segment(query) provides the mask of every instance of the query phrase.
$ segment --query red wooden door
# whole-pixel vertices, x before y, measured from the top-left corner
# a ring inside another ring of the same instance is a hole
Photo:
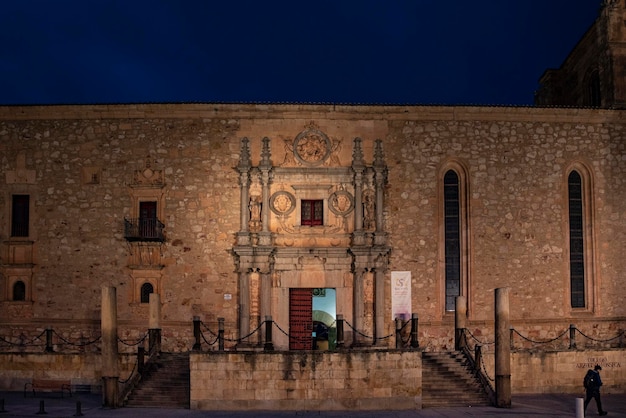
[[[298,289],[290,289],[290,305],[289,328],[290,342],[289,346],[290,350],[309,350],[313,349],[313,345],[312,332],[313,328],[312,309],[312,289]]]

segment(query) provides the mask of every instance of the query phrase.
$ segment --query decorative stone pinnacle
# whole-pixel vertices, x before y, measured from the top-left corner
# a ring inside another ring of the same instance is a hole
[[[264,137],[262,141],[263,143],[261,155],[261,159],[260,166],[262,168],[268,169],[272,166],[270,147],[270,140],[268,137]]]
[[[241,141],[241,149],[239,162],[238,169],[241,173],[248,172],[251,166],[251,160],[249,146],[249,141],[247,137],[243,137]]]
[[[353,158],[352,162],[352,166],[360,168],[364,167],[363,153],[361,147],[361,138],[358,137],[354,139]]]

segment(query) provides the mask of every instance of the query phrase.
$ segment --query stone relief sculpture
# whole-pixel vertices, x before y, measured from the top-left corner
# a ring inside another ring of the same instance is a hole
[[[339,157],[339,154],[341,150],[341,140],[333,139],[331,149],[330,159],[326,161],[326,165],[340,166],[341,165]]]
[[[153,160],[148,156],[145,161],[145,168],[142,170],[135,170],[133,182],[134,185],[152,186],[153,185],[164,185],[164,179],[162,170],[155,170],[152,168]]]
[[[301,163],[307,166],[317,166],[322,164],[329,158],[331,151],[331,146],[330,139],[322,132],[316,129],[309,128],[296,136],[293,147],[296,159]]]
[[[283,162],[280,166],[292,166],[296,165],[296,163],[294,155],[294,148],[292,140],[288,139],[284,139],[284,146],[285,154]]]

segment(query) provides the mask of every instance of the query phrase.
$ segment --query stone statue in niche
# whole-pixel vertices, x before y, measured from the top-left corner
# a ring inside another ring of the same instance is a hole
[[[376,226],[375,215],[375,209],[374,196],[372,190],[366,190],[363,195],[363,226],[365,230],[375,230]]]
[[[251,196],[249,205],[250,215],[249,228],[251,232],[257,232],[261,230],[261,196]]]

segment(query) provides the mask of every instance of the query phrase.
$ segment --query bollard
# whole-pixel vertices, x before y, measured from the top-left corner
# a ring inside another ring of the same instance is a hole
[[[584,418],[584,398],[576,398],[576,418]]]
[[[265,341],[264,350],[267,351],[272,351],[275,349],[274,348],[272,340],[272,327],[273,323],[272,318],[271,316],[265,316]]]
[[[411,347],[414,348],[419,348],[418,333],[418,317],[417,313],[413,313],[412,315],[411,322]]]
[[[398,318],[395,319],[396,337],[396,349],[401,349],[402,347],[402,338],[401,334],[402,326],[402,318]]]
[[[344,322],[343,315],[341,314],[337,314],[336,318],[337,328],[337,342],[336,344],[337,348],[342,348],[344,345]]]
[[[39,404],[39,411],[35,414],[39,415],[43,414],[47,414],[47,412],[45,410],[44,402],[42,399]]]
[[[52,328],[48,327],[46,330],[46,346],[45,351],[46,353],[50,353],[54,351],[53,349],[52,338]]]
[[[0,413],[8,412],[5,409],[5,401],[3,397],[1,400],[0,398]]]
[[[195,340],[195,342],[192,348],[193,351],[197,351],[201,350],[200,333],[200,319],[198,316],[194,316],[193,319],[193,332]]]
[[[224,323],[225,319],[223,318],[218,318],[218,350],[220,351],[224,351]]]
[[[75,412],[74,416],[83,416],[82,411],[82,406],[80,401],[77,401],[76,404],[76,414]]]
[[[575,342],[576,327],[574,324],[570,324],[569,333],[570,341],[569,348],[572,349],[576,349],[576,340]]]

